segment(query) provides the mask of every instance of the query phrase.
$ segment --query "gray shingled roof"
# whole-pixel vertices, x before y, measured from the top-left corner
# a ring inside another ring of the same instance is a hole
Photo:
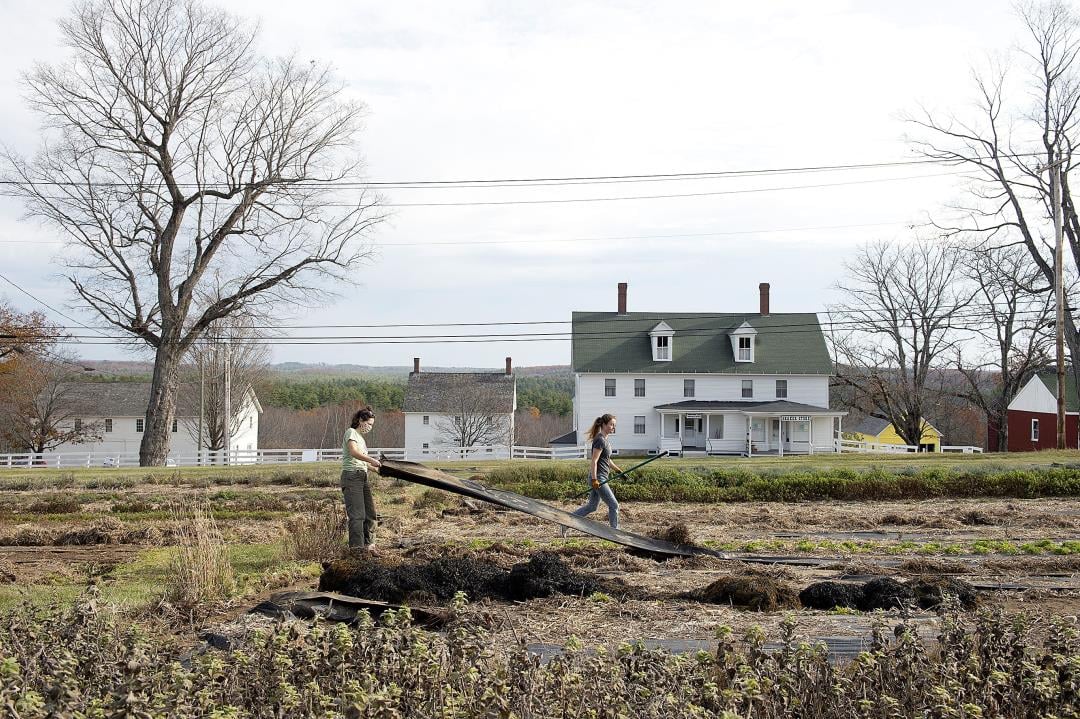
[[[454,400],[462,391],[479,393],[487,404],[487,411],[495,413],[510,413],[514,411],[516,381],[514,376],[503,373],[477,372],[449,373],[445,372],[410,373],[405,391],[404,412],[423,412],[453,414],[457,411]]]
[[[62,390],[65,403],[70,403],[72,413],[90,417],[145,417],[150,395],[150,382],[72,382],[63,384]],[[198,416],[199,384],[181,383],[178,390],[177,405],[177,416],[182,417]]]
[[[752,412],[776,412],[790,414],[827,413],[834,414],[846,414],[841,411],[783,400],[774,400],[762,402],[744,401],[724,401],[687,400],[683,401],[655,406],[656,410],[681,410],[686,411],[729,410]]]
[[[868,416],[853,429],[849,431],[868,436],[877,436],[892,424],[887,419]]]
[[[817,317],[814,313],[752,314],[681,313],[648,313],[574,312],[572,316],[572,364],[575,372],[728,373],[753,374],[807,374],[832,375],[833,367]],[[729,334],[744,322],[748,323],[757,331],[754,363],[735,363]],[[653,362],[649,332],[661,320],[673,328],[672,361]]]

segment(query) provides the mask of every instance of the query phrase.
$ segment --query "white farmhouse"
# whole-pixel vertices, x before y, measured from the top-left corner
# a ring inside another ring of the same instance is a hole
[[[834,440],[845,412],[829,409],[829,380],[833,370],[822,331],[815,313],[770,313],[768,283],[759,285],[759,313],[672,313],[627,312],[627,283],[619,283],[617,312],[574,312],[572,316],[572,365],[575,376],[574,431],[552,441],[553,446],[584,445],[584,433],[596,417],[609,412],[620,420],[612,446],[623,453],[655,454],[664,451],[680,454],[802,454],[837,451]]]
[[[70,404],[70,422],[77,422],[94,429],[100,441],[59,445],[52,453],[95,454],[121,454],[138,453],[141,444],[150,392],[150,382],[110,382],[106,383],[71,383],[63,389],[64,402]],[[198,386],[182,385],[177,402],[177,417],[171,426],[170,456],[194,456],[197,450],[199,397]],[[235,430],[231,438],[231,447],[235,450],[258,450],[259,416],[263,409],[250,386],[245,392],[234,425]]]
[[[516,410],[516,379],[513,374],[511,358],[506,357],[505,372],[421,372],[419,358],[414,358],[414,367],[409,376],[404,399],[405,451],[408,458],[421,458],[446,454],[454,449],[477,446],[493,456],[509,456],[514,434],[514,414]]]

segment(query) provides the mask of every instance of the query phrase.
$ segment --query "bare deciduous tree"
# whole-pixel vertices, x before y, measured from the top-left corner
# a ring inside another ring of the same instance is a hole
[[[980,244],[961,251],[961,260],[965,274],[977,291],[971,307],[973,317],[969,327],[984,347],[985,352],[975,352],[968,348],[966,357],[957,351],[956,366],[965,379],[965,385],[957,393],[978,407],[985,415],[988,427],[997,438],[997,444],[990,450],[1007,451],[1007,407],[1014,397],[1035,372],[1050,361],[1049,351],[1053,326],[1053,297],[1042,275],[1024,248],[1016,246],[986,247]]]
[[[286,302],[307,303],[327,290],[331,280],[348,280],[356,264],[369,255],[365,236],[381,219],[376,198],[340,184],[356,175],[355,141],[361,107],[347,99],[327,68],[290,58],[269,61],[255,55],[255,33],[236,17],[190,0],[92,0],[78,4],[60,28],[72,54],[70,62],[39,66],[26,76],[27,95],[50,129],[49,140],[33,161],[8,155],[12,188],[24,198],[30,214],[51,222],[68,238],[69,279],[79,300],[110,327],[154,352],[155,363],[139,461],[144,465],[161,465],[166,457],[181,364],[188,351],[213,323],[246,308],[265,314]],[[200,288],[216,270],[225,291],[215,302],[200,304]]]
[[[835,329],[830,337],[838,367],[838,380],[852,388],[856,404],[869,414],[890,421],[907,444],[920,445],[924,422],[944,388],[931,386],[943,378],[934,368],[956,350],[959,330],[965,323],[964,310],[971,304],[974,292],[965,286],[954,247],[922,240],[908,245],[882,242],[865,245],[852,261],[844,264],[850,279],[839,287],[846,299],[830,309],[833,317],[843,329]]]
[[[933,222],[947,236],[973,237],[986,247],[1023,246],[1046,284],[1053,286],[1055,279],[1051,191],[1046,167],[1055,161],[1055,153],[1062,159],[1065,250],[1065,283],[1080,270],[1080,216],[1071,193],[1069,174],[1076,166],[1075,152],[1080,142],[1080,19],[1070,5],[1056,0],[1022,5],[1018,9],[1027,37],[1018,50],[1020,74],[1010,71],[1008,61],[974,74],[977,101],[972,112],[946,114],[923,110],[908,119],[917,130],[911,144],[924,157],[953,164],[970,172],[969,201],[950,207],[960,218]],[[1065,337],[1071,357],[1080,357],[1080,336],[1069,292],[1066,296]],[[1072,362],[1074,375],[1080,381],[1080,363]]]
[[[436,415],[433,424],[441,439],[447,446],[470,447],[478,445],[512,445],[513,427],[511,410],[505,389],[499,382],[476,382],[466,373],[459,377],[451,375],[441,382],[439,407],[445,414]]]
[[[84,421],[80,418],[85,414],[85,409],[72,400],[72,380],[76,379],[77,366],[59,356],[48,359],[33,358],[25,362],[15,375],[5,378],[4,385],[13,380],[18,383],[0,404],[0,433],[7,444],[18,449],[39,453],[48,451],[64,444],[77,444],[100,441],[101,423]]]

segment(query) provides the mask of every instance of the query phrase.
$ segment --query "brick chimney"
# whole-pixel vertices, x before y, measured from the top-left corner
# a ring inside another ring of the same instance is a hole
[[[505,375],[512,375],[512,357],[505,357]]]
[[[627,314],[627,289],[628,285],[625,281],[618,283],[618,305],[617,314]]]
[[[759,294],[760,298],[759,303],[759,311],[762,316],[768,316],[770,312],[770,283],[759,283]]]
[[[413,357],[413,374],[420,374],[420,357]]]

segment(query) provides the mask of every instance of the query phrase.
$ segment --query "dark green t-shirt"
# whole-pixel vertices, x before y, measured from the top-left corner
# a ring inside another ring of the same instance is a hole
[[[603,436],[597,435],[592,442],[590,456],[591,461],[592,454],[595,450],[600,449],[601,453],[597,461],[597,481],[602,482],[608,478],[610,465],[610,458],[611,452],[609,444]]]

